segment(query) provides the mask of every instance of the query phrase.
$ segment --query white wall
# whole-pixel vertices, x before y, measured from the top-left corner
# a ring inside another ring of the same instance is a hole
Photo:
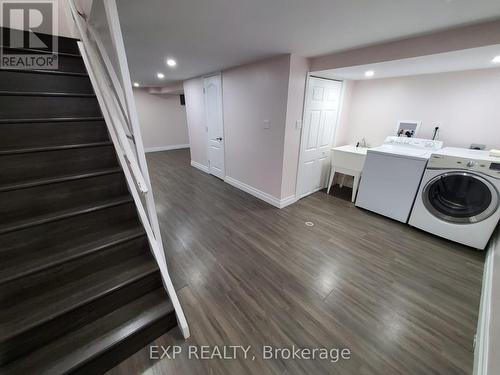
[[[180,105],[179,95],[154,95],[150,94],[144,89],[133,89],[141,129],[144,147],[146,151],[159,151],[165,149],[171,149],[188,147],[189,141],[185,107]]]
[[[500,147],[500,68],[395,78],[354,81],[350,98],[344,105],[348,110],[347,121],[343,121],[339,130],[341,139],[347,143],[354,144],[364,136],[371,146],[376,146],[382,143],[385,137],[394,133],[398,120],[421,120],[422,124],[418,137],[431,139],[436,122],[440,123],[439,139],[445,142],[445,146],[469,147],[471,143],[485,144],[489,147]]]
[[[194,78],[184,82],[184,90],[186,101],[186,106],[188,130],[191,156],[191,161],[208,169],[208,157],[207,134],[205,124],[204,99],[203,92],[203,82],[201,78]]]

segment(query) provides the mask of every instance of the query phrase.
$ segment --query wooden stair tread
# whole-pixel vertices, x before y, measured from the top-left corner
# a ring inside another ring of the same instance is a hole
[[[5,149],[0,148],[0,156],[5,155],[27,153],[49,151],[61,150],[77,148],[83,148],[101,146],[105,146],[112,145],[112,141],[102,141],[104,142],[83,143],[77,144],[55,145],[42,146],[36,147],[14,148],[15,147],[7,148],[3,148]]]
[[[17,230],[53,221],[59,220],[81,214],[114,206],[132,201],[132,197],[129,195],[118,197],[119,198],[105,200],[86,205],[84,205],[43,215],[37,216],[33,218],[22,220],[2,226],[0,226],[0,234],[6,233]]]
[[[88,74],[83,72],[75,72],[65,71],[42,69],[15,69],[1,68],[0,71],[17,72],[27,73],[44,74],[48,75],[65,76],[75,76],[88,77]]]
[[[20,255],[18,247],[12,251],[2,249],[0,253],[0,262],[2,265],[0,272],[0,284],[8,282],[61,264],[94,253],[123,242],[145,235],[143,227],[135,220],[130,221],[116,225],[104,227],[101,231],[92,233],[82,238],[66,238],[66,241],[59,241],[57,245],[42,249],[27,249]]]
[[[168,315],[173,315],[174,310],[171,302],[167,297],[163,289],[159,288],[91,323],[54,341],[33,353],[28,357],[19,359],[1,370],[6,374],[26,374],[30,373],[45,374],[60,374],[72,372],[132,337],[146,327],[151,325]]]
[[[107,174],[120,173],[122,172],[121,168],[111,168],[95,170],[85,173],[58,176],[47,178],[43,178],[23,181],[12,184],[4,185],[0,185],[0,192],[26,188],[37,186],[74,180],[105,175]]]
[[[11,124],[20,123],[37,123],[44,122],[42,123],[57,122],[66,122],[89,121],[104,121],[104,118],[101,116],[92,116],[90,117],[83,116],[79,117],[54,117],[32,118],[27,118],[5,119],[0,119],[0,124],[7,123],[13,123]]]
[[[61,97],[96,97],[95,93],[78,93],[56,92],[48,92],[26,91],[0,91],[0,96],[38,96]]]
[[[69,53],[57,51],[58,52],[51,51],[49,52],[45,50],[41,50],[34,48],[28,48],[16,47],[16,48],[0,45],[0,49],[5,50],[10,50],[28,54],[34,54],[32,53],[41,54],[55,55],[69,57],[80,59],[83,57],[79,54]]]
[[[150,253],[143,253],[94,272],[90,269],[87,276],[74,280],[70,280],[54,288],[42,289],[36,294],[25,298],[12,300],[9,304],[5,303],[0,313],[0,341],[4,341],[42,324],[110,293],[124,286],[153,273],[158,272],[158,268]],[[43,275],[48,280],[57,279],[58,275]]]

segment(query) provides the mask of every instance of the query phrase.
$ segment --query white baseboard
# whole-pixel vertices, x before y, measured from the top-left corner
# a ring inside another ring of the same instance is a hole
[[[280,208],[283,208],[294,203],[298,200],[295,195],[288,196],[290,197],[280,199]]]
[[[203,164],[196,162],[192,160],[191,161],[191,166],[196,168],[206,173],[210,173],[209,172],[208,166],[203,165]]]
[[[473,375],[484,375],[488,374],[488,366],[489,346],[490,336],[489,336],[491,316],[492,295],[494,259],[498,251],[500,251],[499,231],[497,231],[490,243],[484,265],[482,290],[476,335],[474,357]]]
[[[153,152],[165,151],[172,150],[188,148],[191,146],[188,144],[180,144],[178,145],[171,145],[165,146],[151,147],[145,148],[145,151],[146,153]]]
[[[227,183],[245,192],[270,204],[275,207],[279,208],[283,208],[295,202],[296,201],[295,196],[291,196],[283,199],[280,199],[262,191],[240,181],[228,176],[226,176],[224,180]]]

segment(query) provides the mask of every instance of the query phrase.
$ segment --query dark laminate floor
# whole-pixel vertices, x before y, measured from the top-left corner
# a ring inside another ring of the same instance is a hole
[[[481,286],[483,254],[438,238],[399,223],[356,208],[350,202],[319,192],[281,211],[190,166],[188,150],[151,153],[148,158],[170,270],[193,335],[184,345],[251,345],[257,360],[187,360],[185,352],[175,360],[148,360],[149,349],[145,348],[111,371],[112,374],[292,374],[471,374],[473,359],[473,336],[475,332]],[[262,345],[341,348],[350,347],[352,359],[334,364],[326,360],[261,360]],[[155,341],[155,345],[183,344],[176,330]],[[315,222],[313,227],[304,226],[305,221]]]

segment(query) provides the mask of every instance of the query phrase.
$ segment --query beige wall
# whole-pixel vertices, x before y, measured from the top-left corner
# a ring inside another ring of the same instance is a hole
[[[204,98],[203,95],[203,82],[201,78],[194,78],[184,82],[184,90],[186,101],[186,108],[188,129],[191,158],[192,161],[208,168],[207,132],[205,126]]]
[[[386,136],[393,134],[398,120],[421,120],[422,123],[418,137],[431,138],[436,123],[440,123],[439,139],[445,142],[445,146],[468,147],[472,143],[486,144],[490,148],[500,148],[500,68],[491,69],[373,80],[366,80],[353,82],[349,100],[345,100],[346,119],[342,121],[338,134],[343,143],[355,143],[364,137],[371,146],[381,145]]]
[[[224,71],[222,78],[223,85],[224,129],[226,140],[225,145],[226,175],[277,198],[281,198],[281,190],[284,142],[290,61],[290,55],[284,55],[278,57],[238,67]],[[264,120],[270,120],[270,129],[264,129]]]
[[[141,129],[144,147],[146,151],[158,151],[162,149],[172,149],[176,148],[187,147],[189,143],[188,132],[185,107],[180,105],[179,95],[154,95],[150,94],[144,89],[133,89]]]

